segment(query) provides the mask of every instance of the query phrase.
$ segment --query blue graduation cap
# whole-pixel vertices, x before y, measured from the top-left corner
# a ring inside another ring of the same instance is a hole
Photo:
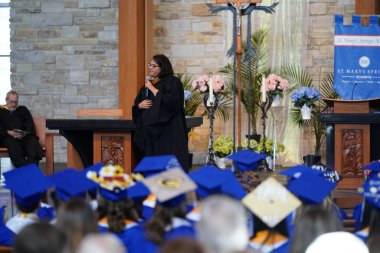
[[[302,200],[304,203],[311,204],[320,204],[327,195],[335,188],[337,184],[329,181],[318,175],[308,174],[304,174],[300,175],[297,179],[291,180],[288,184],[287,189]]]
[[[5,187],[9,189],[14,192],[15,198],[18,204],[26,207],[34,205],[40,201],[43,192],[54,186],[52,185],[42,173],[38,167],[34,163],[26,166],[22,167],[3,173],[5,180]]]
[[[363,196],[369,203],[377,208],[380,208],[380,178],[379,174],[377,174],[373,176],[361,186],[358,188],[358,192],[363,195]]]
[[[189,177],[198,185],[196,192],[200,197],[204,198],[212,194],[216,193],[220,193],[229,195],[235,198],[240,199],[244,197],[246,193],[240,183],[235,176],[231,170],[223,170],[211,165],[207,165],[189,173]]]
[[[115,202],[122,200],[128,197],[127,192],[128,188],[134,185],[132,178],[128,175],[127,175],[122,167],[118,165],[114,166],[112,165],[108,165],[102,167],[98,172],[94,171],[88,171],[86,175],[90,180],[96,183],[99,188],[99,192],[102,197],[108,200]]]
[[[304,174],[322,175],[324,171],[317,170],[307,166],[302,165],[298,165],[279,172],[277,173],[283,175],[290,177],[288,178],[297,178]]]
[[[127,194],[132,200],[137,201],[141,199],[145,199],[150,193],[149,189],[141,182],[139,182],[134,185],[128,188],[127,189]]]
[[[380,172],[380,163],[379,161],[375,161],[370,163],[369,164],[362,167],[363,170],[368,170],[376,172]]]
[[[247,171],[256,170],[259,161],[266,158],[268,156],[265,154],[258,153],[250,150],[242,150],[240,151],[235,153],[228,156],[226,157],[234,161],[235,168],[238,170],[243,171]]]
[[[98,185],[86,178],[84,174],[71,168],[58,172],[49,177],[49,179],[52,183],[56,185],[56,189],[55,191],[58,198],[64,201],[74,197],[84,197],[87,191],[95,188]]]
[[[175,156],[176,155],[165,155],[161,156],[148,156],[143,158],[134,169],[133,173],[141,173],[146,177],[153,175],[168,169],[177,167],[182,168],[182,167]]]

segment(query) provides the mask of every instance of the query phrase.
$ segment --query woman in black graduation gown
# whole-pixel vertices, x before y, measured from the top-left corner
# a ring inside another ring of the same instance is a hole
[[[185,171],[188,171],[189,160],[188,147],[184,103],[184,92],[181,81],[172,74],[174,74],[172,66],[168,58],[165,55],[159,54],[154,56],[150,63],[148,64],[150,79],[145,82],[145,86],[141,88],[135,99],[132,109],[132,113],[136,128],[134,136],[134,142],[145,156],[150,156],[174,154],[175,155]]]

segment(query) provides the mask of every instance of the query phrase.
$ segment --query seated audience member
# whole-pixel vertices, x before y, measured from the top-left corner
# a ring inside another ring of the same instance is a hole
[[[164,244],[161,249],[159,253],[206,253],[205,249],[202,246],[199,242],[193,239],[187,238],[179,238],[181,239],[177,239],[171,240]]]
[[[132,200],[128,196],[128,188],[134,185],[132,178],[127,175],[122,167],[109,165],[101,168],[98,172],[90,171],[87,174],[88,178],[98,183],[100,197],[98,205],[98,228],[100,232],[110,232],[117,236],[123,243],[129,253],[138,252],[140,247],[139,243],[141,240],[135,238],[142,234],[138,232],[142,231],[138,227],[139,219],[137,211],[134,208]]]
[[[65,202],[72,198],[82,198],[86,200],[87,192],[91,190],[96,189],[97,184],[87,178],[86,175],[74,169],[66,169],[52,175],[48,177],[49,181],[55,185],[55,191],[51,194],[54,204],[55,209],[59,209],[61,203]]]
[[[13,244],[13,239],[15,236],[15,234],[8,228],[5,225],[4,219],[5,209],[6,206],[4,206],[0,208],[0,246],[12,246]]]
[[[16,205],[19,212],[13,217],[7,221],[6,226],[16,234],[20,232],[26,225],[39,221],[39,219],[36,213],[39,208],[42,195],[45,191],[53,186],[42,173],[38,167],[34,165],[28,165],[19,169],[12,170],[4,173],[5,183],[6,188],[10,189],[14,194]]]
[[[67,238],[64,233],[57,228],[52,225],[48,223],[42,223],[38,222],[27,226],[16,236],[14,246],[13,253],[70,253],[69,242]]]
[[[247,215],[246,211],[240,202],[227,196],[219,195],[214,195],[204,199],[201,203],[201,218],[197,225],[197,236],[201,244],[208,253],[225,253],[242,252],[247,249],[249,240],[249,233],[247,223]]]
[[[97,232],[97,221],[96,216],[90,205],[86,200],[79,198],[71,198],[61,206],[58,210],[56,223],[55,225],[65,233],[70,242],[71,252],[76,252],[82,240],[86,235]]]
[[[341,231],[339,232],[334,232],[326,233],[321,235],[306,249],[305,253],[335,253],[339,252],[350,253],[369,253],[367,246],[359,239],[352,234],[348,232]]]
[[[196,185],[181,168],[173,168],[168,170],[147,178],[142,181],[157,198],[157,201],[152,218],[145,223],[142,227],[144,235],[143,241],[141,243],[141,252],[157,252],[162,245],[169,240],[186,237],[194,238],[195,232],[190,222],[185,219],[186,213],[186,198],[185,194],[196,189]]]
[[[245,190],[232,171],[228,169],[223,170],[211,165],[206,165],[189,173],[189,177],[197,184],[196,195],[197,199],[194,204],[195,208],[192,209],[186,216],[186,218],[193,222],[198,222],[200,219],[200,215],[201,209],[197,202],[202,199],[215,194],[221,195],[221,194],[229,196],[236,199],[240,201],[246,194]]]
[[[237,178],[240,182],[244,188],[246,192],[250,192],[260,184],[261,180],[259,176],[255,171],[264,169],[263,165],[264,165],[263,161],[267,156],[267,155],[255,152],[251,150],[242,150],[228,156],[228,158],[232,160],[232,169],[236,175]]]
[[[38,162],[43,158],[43,150],[38,141],[32,116],[27,107],[19,105],[18,104],[19,97],[16,91],[9,91],[6,96],[6,105],[0,107],[0,145],[5,146],[8,150],[9,157],[16,168],[30,164],[34,164],[38,165]]]
[[[288,176],[287,188],[290,192],[298,197],[302,202],[304,206],[311,206],[320,205],[322,209],[333,212],[342,220],[342,216],[340,210],[331,199],[330,194],[335,188],[338,182],[332,182],[324,177],[323,171],[316,170],[306,166],[298,165],[288,169],[280,172],[279,174]],[[290,236],[292,236],[294,229],[294,222],[298,215],[295,211],[289,216],[287,217],[288,223],[288,228]]]
[[[295,230],[291,240],[291,247],[290,252],[292,253],[305,252],[306,248],[319,236],[325,233],[334,232],[343,230],[342,222],[341,221],[335,212],[326,209],[320,205],[308,205],[301,207],[297,214],[295,222]]]
[[[260,252],[289,252],[289,237],[285,218],[292,212],[301,205],[301,202],[280,183],[271,176],[259,185],[241,201],[255,216],[253,238],[250,240],[249,247]],[[262,222],[258,222],[260,218]]]
[[[358,237],[365,241],[371,253],[372,252],[380,252],[380,242],[379,244],[380,236],[380,201],[379,203],[380,195],[380,173],[375,173],[377,174],[372,175],[369,180],[365,182],[362,186],[358,188],[358,192],[362,194],[365,200],[364,204],[364,208],[363,217],[361,224],[361,229],[355,233]]]
[[[120,240],[114,235],[109,233],[104,233],[100,234],[90,234],[83,238],[78,250],[77,253],[124,253],[127,251],[126,250],[124,246]]]
[[[147,156],[142,159],[137,165],[134,169],[133,172],[146,178],[148,177],[172,168],[182,168],[180,164],[175,155],[164,155],[160,156]],[[138,187],[143,190],[144,195],[141,195],[145,198],[134,198],[133,200],[136,207],[139,211],[141,219],[148,220],[153,216],[154,210],[156,203],[156,197],[152,194],[148,194],[148,196],[145,196],[146,189],[142,189],[144,186],[140,186]]]

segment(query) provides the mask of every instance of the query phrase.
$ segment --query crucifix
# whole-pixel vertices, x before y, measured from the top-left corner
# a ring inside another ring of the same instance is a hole
[[[244,60],[248,60],[256,53],[252,51],[251,42],[251,12],[254,10],[259,10],[264,11],[267,13],[273,13],[275,8],[278,3],[274,3],[270,6],[257,6],[257,4],[262,2],[262,0],[216,0],[216,4],[228,4],[223,6],[214,6],[211,4],[207,4],[209,10],[213,13],[218,12],[224,10],[228,10],[232,12],[234,17],[233,36],[233,42],[231,48],[227,51],[227,56],[234,56],[236,60],[236,66],[234,61],[234,67],[236,71],[236,76],[234,76],[234,118],[233,127],[234,150],[235,152],[235,140],[236,136],[235,131],[236,118],[235,116],[237,113],[237,147],[240,148],[241,146],[241,75],[242,41],[242,26],[241,28],[242,20],[242,15],[248,15],[247,28],[247,54]],[[237,94],[237,107],[235,110],[235,89]]]

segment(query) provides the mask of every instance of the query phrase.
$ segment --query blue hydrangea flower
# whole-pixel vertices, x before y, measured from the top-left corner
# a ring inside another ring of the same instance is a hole
[[[190,91],[188,90],[184,90],[184,97],[185,101],[188,101],[191,97],[192,95]]]
[[[291,99],[295,106],[300,108],[305,104],[310,107],[311,106],[312,106],[314,102],[320,99],[321,99],[321,95],[319,91],[315,88],[313,87],[311,88],[303,86],[298,89],[294,91],[291,95]]]

